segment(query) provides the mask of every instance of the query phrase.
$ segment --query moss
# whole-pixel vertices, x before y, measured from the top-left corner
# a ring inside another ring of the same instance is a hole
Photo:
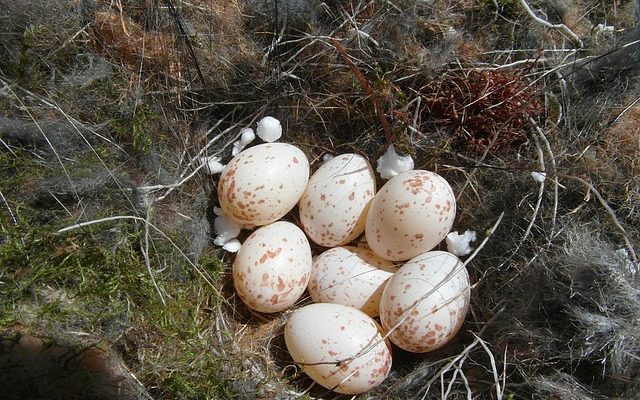
[[[1,221],[3,244],[0,248],[0,264],[6,266],[0,287],[0,322],[2,326],[21,325],[37,331],[57,332],[73,329],[109,338],[117,344],[123,340],[135,342],[141,358],[128,360],[142,371],[139,378],[154,387],[158,398],[233,398],[228,388],[229,383],[221,374],[220,361],[207,352],[214,345],[214,339],[209,336],[210,313],[219,301],[218,295],[209,287],[201,285],[190,266],[184,261],[178,266],[189,279],[172,280],[168,271],[160,272],[153,266],[156,283],[164,294],[164,305],[157,292],[138,248],[140,233],[124,222],[116,223],[112,228],[123,232],[115,248],[108,248],[97,242],[91,233],[55,234],[53,226],[30,225],[30,221],[20,216],[17,226],[6,220]],[[222,272],[222,262],[213,255],[205,255],[201,266],[214,277]],[[159,251],[166,257],[170,252],[157,242]]]

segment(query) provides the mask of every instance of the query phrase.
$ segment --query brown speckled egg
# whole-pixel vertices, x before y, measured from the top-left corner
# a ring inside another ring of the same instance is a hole
[[[401,267],[388,282],[382,295],[380,306],[380,320],[386,332],[392,331],[389,337],[394,344],[407,351],[421,353],[432,351],[441,347],[454,337],[462,325],[469,307],[470,291],[469,276],[462,262],[455,255],[442,251],[431,251],[414,258]]]
[[[432,249],[446,237],[454,222],[456,211],[455,195],[447,181],[436,173],[422,170],[413,170],[399,174],[388,181],[374,197],[367,216],[365,233],[368,245],[378,256],[395,261],[407,260]]]
[[[356,154],[342,154],[331,159],[323,164],[311,177],[299,205],[300,219],[304,229],[310,239],[321,246],[330,247],[340,246],[349,243],[364,231],[367,208],[375,193],[376,188],[374,172],[369,163],[365,158]]]
[[[226,215],[244,225],[260,226],[275,222],[286,214],[296,205],[305,189],[309,178],[309,163],[304,153],[298,148],[292,145],[284,143],[268,143],[255,146],[241,152],[232,159],[222,172],[217,188],[220,205]]]
[[[285,340],[287,348],[293,359],[314,381],[326,388],[343,394],[356,394],[365,392],[382,383],[389,373],[392,361],[390,347],[381,334],[380,328],[374,320],[359,310],[339,304],[319,303],[302,307],[291,314],[285,326]]]
[[[252,309],[260,312],[271,313],[284,310],[292,306],[301,297],[307,286],[311,275],[312,262],[310,245],[302,230],[292,223],[280,221],[255,230],[243,243],[235,258],[233,265],[233,280],[236,291],[241,300]]]
[[[308,288],[309,294],[315,303],[335,303],[345,305],[359,309],[372,317],[378,316],[380,299],[385,284],[397,269],[392,262],[381,258],[368,249],[353,247],[337,247],[325,251],[314,259],[311,278]]]

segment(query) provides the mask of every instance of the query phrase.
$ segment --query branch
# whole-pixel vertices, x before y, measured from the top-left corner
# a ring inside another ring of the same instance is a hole
[[[376,112],[379,117],[386,136],[386,142],[385,147],[392,143],[393,135],[389,123],[384,112],[377,99],[373,90],[356,65],[352,62],[343,46],[334,38],[332,38],[332,43],[344,61],[349,67],[351,69],[361,85],[363,89],[369,96]]]
[[[541,24],[546,27],[552,29],[558,29],[563,31],[581,48],[583,47],[583,43],[579,37],[569,28],[564,24],[553,24],[537,16],[526,1],[527,0],[520,0],[521,5],[523,6],[531,18],[533,18],[537,23]]]

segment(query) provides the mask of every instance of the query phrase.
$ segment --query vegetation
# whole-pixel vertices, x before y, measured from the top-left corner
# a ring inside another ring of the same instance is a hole
[[[11,398],[227,399],[236,398],[344,398],[312,384],[287,355],[281,331],[288,314],[260,315],[249,311],[235,295],[230,280],[231,255],[211,245],[216,181],[199,169],[201,157],[216,155],[228,160],[241,129],[269,114],[283,121],[285,141],[301,147],[316,168],[325,153],[357,152],[374,162],[390,143],[416,159],[416,168],[435,170],[450,181],[458,198],[457,230],[475,229],[484,243],[467,267],[473,280],[472,309],[462,331],[447,348],[420,356],[395,349],[393,372],[384,385],[357,398],[632,398],[640,388],[640,318],[638,260],[640,233],[640,76],[638,4],[629,0],[486,0],[393,0],[65,1],[0,0],[0,150],[0,393]],[[532,179],[531,171],[547,174],[541,182]]]

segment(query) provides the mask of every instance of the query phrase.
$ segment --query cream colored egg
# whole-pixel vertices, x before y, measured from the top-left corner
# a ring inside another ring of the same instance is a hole
[[[377,256],[370,250],[354,247],[337,247],[325,251],[315,258],[308,290],[314,302],[319,303],[335,303],[345,305],[359,309],[372,317],[378,316],[379,312],[380,297],[387,281],[397,269],[391,261],[385,260]]]
[[[374,320],[359,310],[339,304],[321,303],[305,306],[293,312],[285,325],[285,340],[287,348],[293,359],[314,381],[326,388],[343,394],[356,394],[365,392],[382,383],[389,373],[392,360],[389,344],[383,339],[380,328]]]
[[[260,312],[271,313],[284,310],[292,306],[301,297],[307,286],[311,275],[312,262],[310,245],[302,230],[290,222],[279,221],[272,224],[259,228],[250,235],[242,245],[235,258],[233,265],[233,280],[236,291],[241,300],[252,309]]]
[[[462,325],[468,310],[470,295],[470,285],[468,273],[463,264],[455,255],[441,251],[431,251],[415,257],[400,268],[388,282],[382,295],[380,307],[380,319],[385,331],[390,332],[389,337],[394,344],[408,351],[422,353],[432,351],[441,347],[454,337]]]
[[[218,185],[218,199],[225,214],[244,225],[260,226],[274,222],[282,217],[296,205],[305,189],[309,178],[309,163],[304,153],[298,148],[292,145],[284,143],[268,143],[255,146],[241,152],[232,159],[222,172]]]
[[[368,245],[375,253],[384,258],[395,261],[407,260],[432,249],[446,237],[454,222],[456,211],[455,195],[445,179],[433,172],[421,170],[412,170],[398,175],[389,180],[374,197],[367,216],[365,233]]]
[[[330,247],[340,246],[349,243],[364,231],[367,208],[375,193],[375,175],[368,161],[364,158],[356,154],[342,154],[331,159],[325,163],[311,176],[307,187],[300,201],[300,218],[303,228],[310,239],[321,246]]]

